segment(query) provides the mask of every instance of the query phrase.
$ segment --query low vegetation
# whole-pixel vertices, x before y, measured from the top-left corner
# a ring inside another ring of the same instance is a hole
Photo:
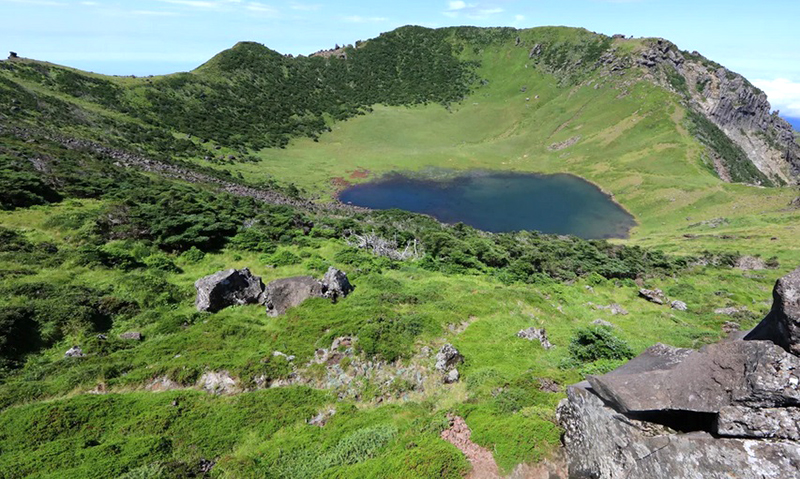
[[[771,283],[797,263],[798,211],[786,209],[793,190],[723,184],[701,163],[702,146],[684,129],[688,122],[675,96],[626,72],[618,84],[603,83],[594,70],[606,51],[636,47],[582,30],[558,28],[534,30],[406,27],[323,57],[288,58],[255,43],[241,43],[190,74],[138,79],[106,78],[27,60],[0,63],[0,341],[0,477],[397,477],[462,477],[471,467],[459,449],[440,438],[453,414],[465,418],[475,442],[491,451],[503,472],[547,458],[559,445],[560,432],[553,413],[567,385],[609,370],[658,341],[693,348],[719,339],[727,321],[749,328],[767,312]],[[401,211],[368,212],[320,206],[335,193],[332,177],[354,182],[395,169],[421,170],[427,166],[576,173],[605,188],[640,220],[630,239],[611,242],[525,232],[491,234]],[[193,305],[196,279],[223,269],[248,267],[265,281],[299,275],[321,276],[330,265],[346,271],[356,290],[335,304],[317,297],[273,319],[259,306],[234,306],[213,314],[198,312]],[[434,368],[435,353],[448,342],[464,356],[458,383],[446,386]],[[277,205],[223,191],[203,177],[293,198],[295,206]],[[685,312],[638,299],[640,287],[657,288],[689,305]],[[124,166],[126,154],[182,169],[180,175]],[[204,391],[208,373],[223,374],[237,383],[230,395]],[[340,337],[355,338],[336,363],[314,361]],[[744,271],[732,267],[745,255],[769,258],[766,270]],[[545,328],[553,349],[516,335],[529,327]],[[732,149],[728,167],[743,178],[753,174]],[[719,132],[689,117],[705,141],[716,143]],[[562,152],[547,148],[577,135],[582,139]],[[736,317],[714,312],[736,305]],[[65,356],[76,345],[82,354]]]

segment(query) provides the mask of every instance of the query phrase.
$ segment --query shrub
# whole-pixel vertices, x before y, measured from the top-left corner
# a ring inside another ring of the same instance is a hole
[[[572,358],[581,362],[590,362],[602,359],[607,359],[618,360],[629,359],[633,357],[633,352],[627,343],[615,335],[611,328],[602,326],[594,326],[590,327],[578,329],[570,343],[569,347],[569,351]]]
[[[287,250],[280,250],[275,253],[271,255],[263,255],[260,260],[267,264],[271,264],[275,266],[285,266],[299,264],[302,262],[301,258],[291,252]]]

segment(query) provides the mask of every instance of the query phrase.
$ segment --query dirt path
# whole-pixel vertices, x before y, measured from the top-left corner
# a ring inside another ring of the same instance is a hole
[[[473,468],[467,478],[470,479],[502,479],[500,471],[490,451],[471,441],[471,431],[461,416],[455,416],[451,418],[451,427],[441,433],[441,437],[454,445],[463,452],[471,464]]]

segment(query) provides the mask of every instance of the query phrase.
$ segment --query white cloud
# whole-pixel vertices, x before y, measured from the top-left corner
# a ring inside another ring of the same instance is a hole
[[[293,2],[289,4],[292,10],[303,11],[317,11],[322,8],[322,4],[305,4]]]
[[[343,21],[351,23],[378,23],[387,21],[388,19],[384,17],[364,17],[356,15],[351,16],[346,16],[342,17]]]
[[[773,80],[754,80],[753,83],[767,93],[769,101],[774,108],[780,110],[784,115],[792,117],[800,118],[800,82],[796,82],[783,78],[778,78]]]
[[[465,17],[470,19],[477,20],[484,19],[497,14],[504,12],[504,9],[497,6],[491,2],[487,2],[467,3],[462,0],[453,0],[448,2],[446,11],[441,12],[446,16],[453,18]]]
[[[278,10],[271,6],[258,2],[249,2],[245,8],[250,11],[270,14],[274,15],[278,15]]]
[[[141,10],[136,10],[129,12],[135,15],[154,16],[178,16],[179,14],[175,12],[167,11],[163,11]]]

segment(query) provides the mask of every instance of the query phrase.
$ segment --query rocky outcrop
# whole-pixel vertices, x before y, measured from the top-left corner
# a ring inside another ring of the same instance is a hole
[[[776,282],[773,291],[773,305],[771,311],[764,320],[744,338],[748,340],[769,340],[795,355],[800,355],[800,267]]]
[[[663,292],[659,289],[652,290],[646,289],[639,289],[639,296],[651,302],[656,304],[663,305],[667,300],[667,299]]]
[[[662,39],[654,39],[646,43],[636,59],[636,64],[644,69],[661,84],[676,91],[687,99],[690,108],[700,113],[725,133],[728,138],[739,147],[759,171],[774,181],[780,182],[797,183],[800,172],[800,148],[795,139],[792,126],[773,111],[765,93],[754,86],[742,76],[730,71],[695,52],[691,53],[683,52],[670,42]],[[726,171],[720,171],[720,176],[724,178]]]
[[[539,328],[531,327],[526,329],[522,330],[517,333],[517,337],[529,340],[529,341],[538,340],[544,349],[550,349],[554,346],[549,342],[545,328]]]
[[[333,267],[329,267],[321,282],[324,296],[336,301],[340,297],[346,297],[354,288],[350,283],[345,273]]]
[[[321,281],[309,276],[302,276],[279,279],[271,282],[265,286],[260,277],[252,275],[248,268],[224,270],[202,278],[195,283],[197,294],[195,303],[198,310],[202,311],[215,312],[232,305],[261,304],[266,306],[268,316],[278,316],[284,314],[288,309],[299,305],[309,298],[326,297],[335,302],[338,298],[346,296],[354,290],[345,273],[331,266]]]
[[[744,340],[733,339],[697,350],[683,349],[657,344],[623,366],[603,376],[589,376],[587,381],[568,387],[568,397],[558,407],[558,419],[565,431],[564,442],[569,458],[570,478],[617,478],[642,477],[699,478],[768,478],[795,477],[800,466],[800,355],[800,338],[793,327],[800,311],[800,272],[800,268],[776,283],[772,313]]]
[[[443,374],[443,382],[446,384],[456,383],[460,377],[459,373],[456,368],[456,366],[464,361],[464,358],[458,350],[450,344],[445,344],[439,351],[436,356],[435,369]]]
[[[240,270],[231,269],[218,272],[200,279],[194,283],[197,293],[195,304],[196,308],[200,311],[216,312],[228,306],[250,304],[257,304],[261,301],[261,297],[264,287],[260,277],[252,275],[247,267]]]
[[[283,315],[289,308],[297,306],[301,304],[309,298],[319,297],[323,297],[323,287],[321,282],[310,276],[300,276],[281,279],[270,282],[266,287],[263,294],[263,303],[269,316],[276,316]]]
[[[203,390],[210,393],[219,395],[226,394],[232,394],[240,391],[239,390],[236,380],[229,375],[228,371],[210,371],[203,374],[198,381],[198,386]]]

